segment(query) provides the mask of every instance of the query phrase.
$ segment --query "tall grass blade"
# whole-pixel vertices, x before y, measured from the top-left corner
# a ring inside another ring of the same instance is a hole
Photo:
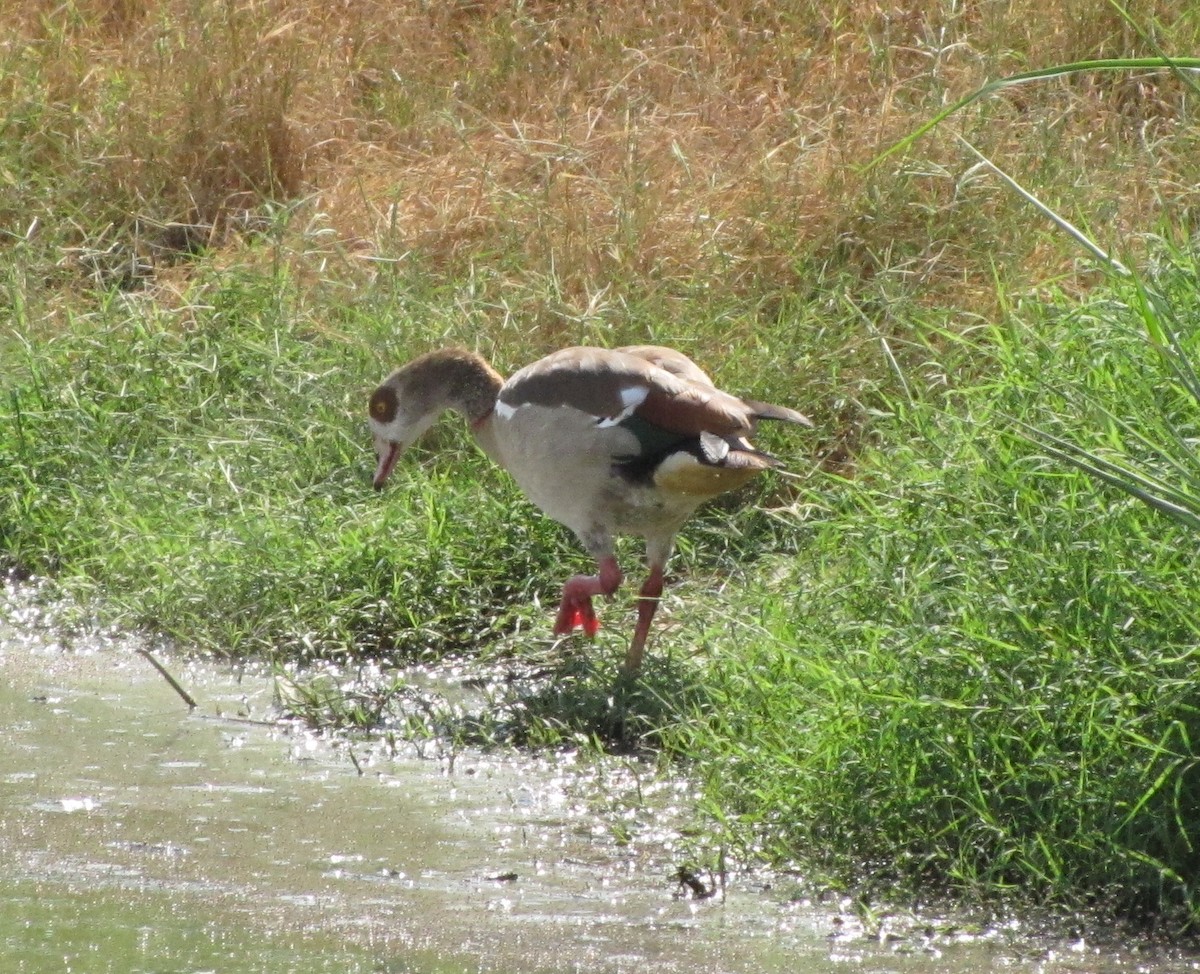
[[[1167,412],[1160,409],[1148,426],[1162,439],[1152,437],[1085,387],[1070,389],[1068,398],[1087,403],[1114,427],[1155,455],[1158,463],[1175,470],[1181,485],[1192,485],[1194,492],[1174,486],[1161,475],[1145,469],[1145,463],[1126,455],[1119,462],[1019,420],[1016,426],[1054,458],[1067,463],[1127,493],[1194,530],[1200,528],[1200,464],[1190,439]],[[1089,236],[1025,188],[961,136],[959,141],[1014,191],[1092,255],[1116,278],[1133,281],[1136,299],[1133,304],[1151,346],[1157,350],[1164,365],[1196,403],[1200,403],[1200,382],[1188,351],[1179,339],[1179,329],[1171,326],[1175,316],[1169,301],[1157,290],[1095,243]]]
[[[1138,34],[1139,38],[1153,50],[1155,54],[1163,59],[1176,77],[1196,94],[1200,96],[1200,87],[1185,68],[1179,63],[1179,59],[1171,58],[1165,53],[1152,35],[1144,29],[1141,23],[1128,12],[1127,8],[1116,0],[1108,0],[1110,5],[1126,23],[1132,29]]]
[[[1200,530],[1200,497],[1177,489],[1158,477],[1105,458],[1078,445],[1018,420],[1013,420],[1027,437],[1054,459],[1067,463],[1127,493],[1153,508],[1194,530]]]
[[[1092,240],[1082,231],[1060,214],[1044,203],[984,155],[967,140],[959,136],[959,141],[987,167],[997,175],[1015,192],[1029,203],[1082,246],[1097,259],[1119,274],[1128,275],[1129,271],[1121,262],[1112,257]]]
[[[1151,340],[1166,359],[1172,370],[1194,400],[1200,404],[1200,380],[1187,350],[1183,348],[1179,338],[1180,329],[1169,326],[1176,317],[1169,304],[1158,292],[1146,286],[1145,282],[1135,275],[1134,281],[1138,297],[1138,311]]]
[[[1169,69],[1179,74],[1189,71],[1200,71],[1200,57],[1167,58],[1163,56],[1140,58],[1120,58],[1085,60],[1016,74],[993,80],[939,112],[912,132],[883,151],[861,168],[863,173],[869,172],[892,156],[905,150],[953,115],[974,103],[1009,87],[1086,73],[1119,71]]]

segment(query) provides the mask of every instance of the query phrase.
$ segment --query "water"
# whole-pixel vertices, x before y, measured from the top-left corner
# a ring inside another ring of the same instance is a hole
[[[459,755],[453,764],[362,753],[360,775],[344,753],[305,731],[255,721],[271,711],[272,682],[265,674],[236,674],[219,665],[170,663],[200,705],[192,714],[129,640],[53,620],[25,593],[9,592],[0,603],[0,967],[4,974],[182,972],[359,973],[518,972],[797,974],[847,968],[867,972],[1129,972],[1168,974],[1199,969],[1191,958],[1146,950],[1098,950],[1081,940],[1047,940],[1026,935],[1019,924],[967,933],[940,918],[894,917],[866,930],[842,904],[813,904],[743,878],[722,897],[688,899],[675,881],[668,833],[622,844],[576,792],[568,768],[530,758]]]

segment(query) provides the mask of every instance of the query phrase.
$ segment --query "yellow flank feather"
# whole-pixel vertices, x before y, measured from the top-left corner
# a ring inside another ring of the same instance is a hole
[[[690,453],[680,452],[667,457],[655,471],[654,482],[657,487],[670,492],[703,497],[714,497],[742,486],[768,465],[748,464],[741,466],[718,466],[704,463]]]

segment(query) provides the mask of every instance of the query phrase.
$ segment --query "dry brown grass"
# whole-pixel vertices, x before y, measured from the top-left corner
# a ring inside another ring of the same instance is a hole
[[[300,201],[292,228],[330,227],[345,267],[378,268],[368,257],[409,258],[452,278],[485,272],[579,308],[656,293],[734,292],[755,301],[803,287],[828,270],[889,283],[970,308],[988,305],[996,271],[1024,285],[1070,272],[1071,256],[993,179],[968,174],[972,162],[952,136],[960,132],[1055,205],[1117,245],[1164,220],[1195,223],[1200,154],[1185,93],[1169,74],[1111,77],[1024,87],[980,105],[919,144],[905,162],[863,177],[857,168],[950,101],[998,74],[1082,58],[1154,53],[1110,7],[1087,0],[956,2],[704,2],[451,2],[264,0],[71,0],[6,6],[0,17],[0,94],[12,108],[4,126],[17,148],[0,152],[0,222],[18,238],[33,224],[56,230],[58,243],[100,251],[133,232],[163,259],[261,219],[263,203]],[[1134,10],[1170,53],[1194,53],[1200,46],[1200,14],[1189,0],[1156,0]]]

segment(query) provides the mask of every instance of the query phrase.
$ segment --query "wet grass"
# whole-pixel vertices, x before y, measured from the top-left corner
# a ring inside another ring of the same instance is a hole
[[[677,718],[707,700],[702,669],[667,655],[655,656],[636,679],[623,671],[616,655],[599,653],[581,645],[555,645],[546,640],[540,653],[534,640],[522,640],[519,657],[511,651],[488,651],[461,659],[447,658],[436,664],[379,668],[377,664],[342,666],[282,666],[277,674],[283,713],[324,729],[375,734],[444,750],[519,748],[582,751],[593,755],[616,754],[652,761],[667,753]]]

